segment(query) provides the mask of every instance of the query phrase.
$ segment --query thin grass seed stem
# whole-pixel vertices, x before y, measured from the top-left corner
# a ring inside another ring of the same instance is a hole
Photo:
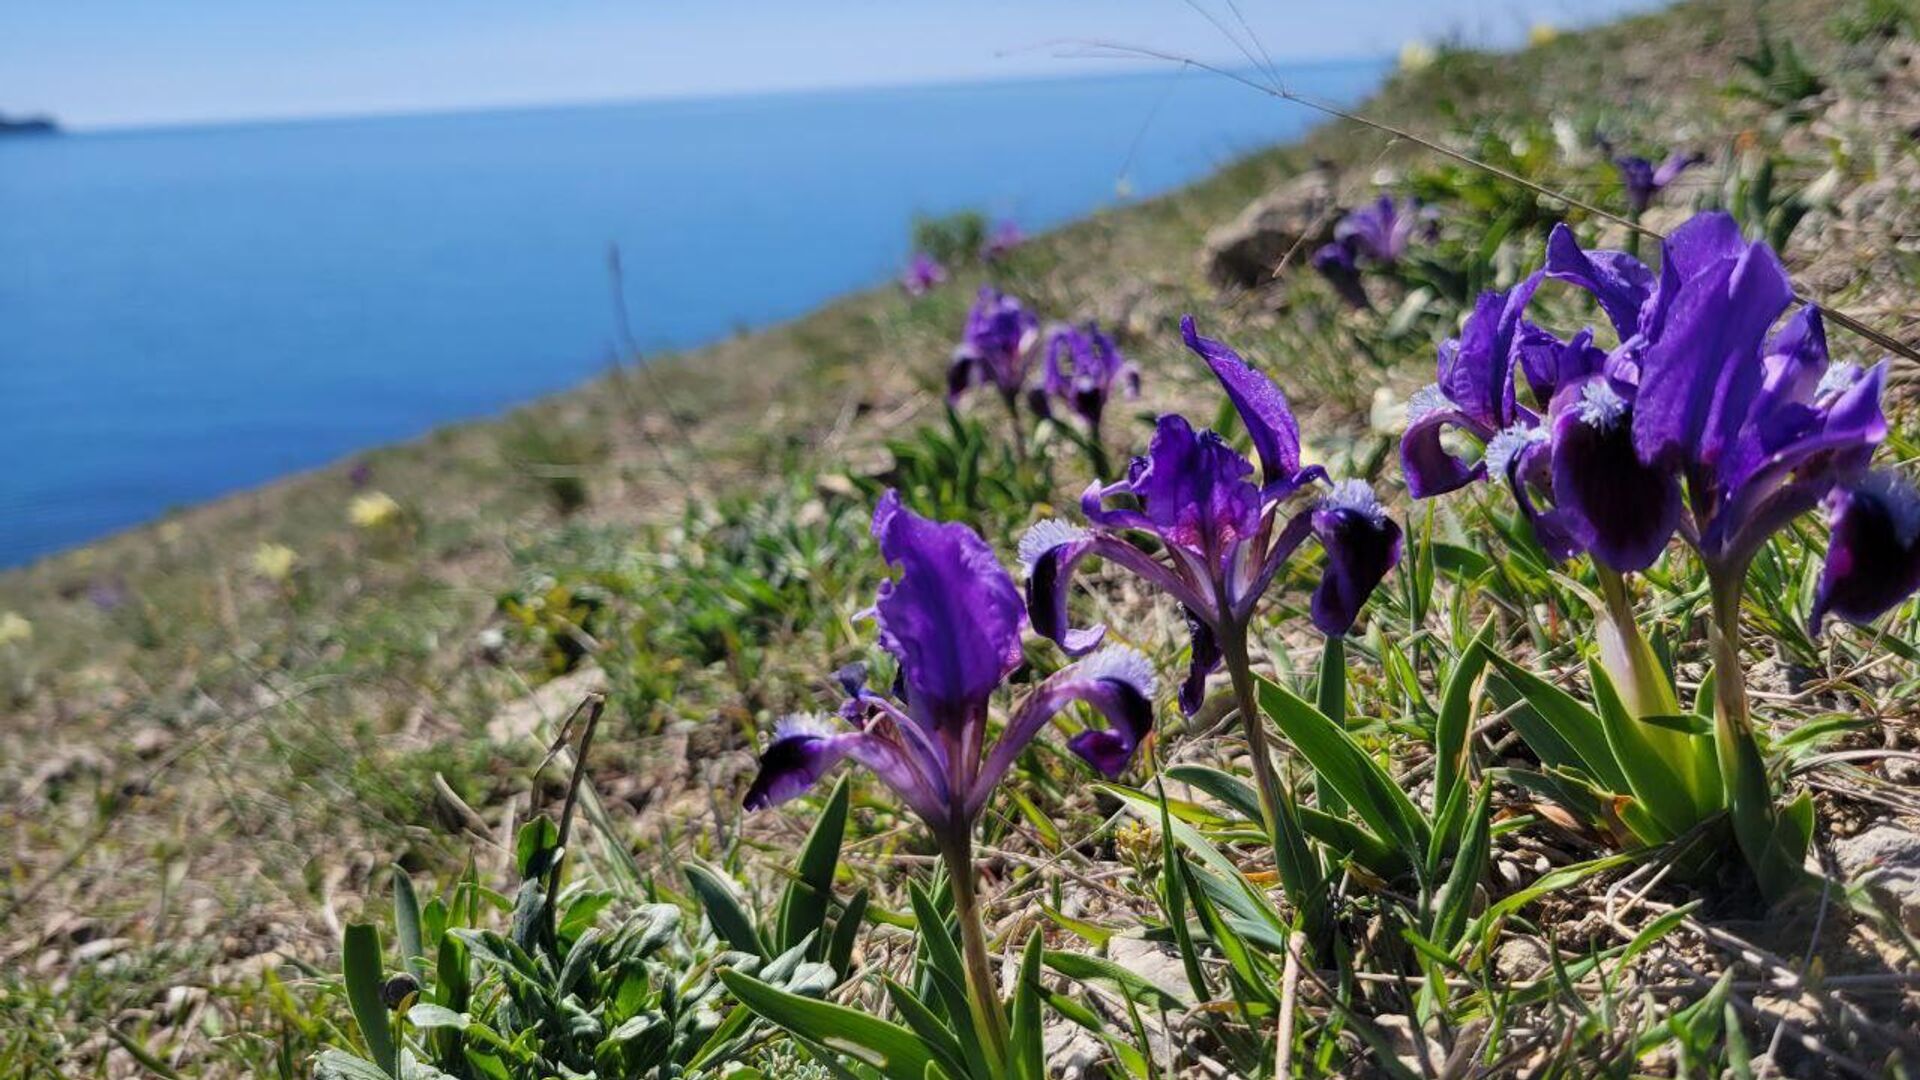
[[[606,703],[605,696],[595,692],[582,701],[586,709],[586,717],[558,827],[557,844],[562,856],[550,870],[546,894],[547,917],[550,925],[555,916],[554,907],[561,876],[561,869],[570,835],[571,823],[586,773],[586,765],[596,730]]]
[[[1028,448],[1017,396],[1011,393],[1003,393],[1002,397],[1009,419],[1015,456],[1019,465],[1024,466],[1028,458]]]
[[[1293,1075],[1292,1063],[1297,992],[1301,971],[1301,954],[1305,936],[1297,931],[1288,936],[1283,975],[1275,1063],[1275,1080],[1289,1080]]]

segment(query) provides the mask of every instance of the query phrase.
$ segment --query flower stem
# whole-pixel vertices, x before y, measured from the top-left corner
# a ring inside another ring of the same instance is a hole
[[[999,995],[999,984],[987,946],[976,893],[970,827],[958,835],[944,839],[941,846],[961,937],[967,979],[969,1004],[975,1029],[983,1042],[993,1076],[1007,1076],[1009,1037],[1005,1011]],[[937,932],[939,928],[923,928],[923,932]]]
[[[1113,477],[1110,458],[1105,447],[1101,430],[1098,424],[1090,426],[1088,438],[1088,451],[1093,474],[1104,482],[1108,482]]]
[[[1708,627],[1714,675],[1716,755],[1738,846],[1766,897],[1777,900],[1802,879],[1800,860],[1805,853],[1797,850],[1773,797],[1772,787],[1752,726],[1743,665],[1739,651],[1739,619],[1746,565],[1709,566],[1713,613]]]
[[[1011,393],[1003,393],[1002,398],[1009,416],[1016,459],[1020,464],[1027,460],[1027,446],[1017,394]]]
[[[1605,605],[1605,619],[1596,627],[1602,661],[1613,675],[1628,708],[1637,717],[1678,714],[1680,710],[1676,696],[1656,656],[1639,627],[1624,578],[1619,572],[1596,563],[1595,567]]]
[[[1243,732],[1252,763],[1265,828],[1273,846],[1277,872],[1290,902],[1298,913],[1314,954],[1318,956],[1330,941],[1324,884],[1320,866],[1301,829],[1294,800],[1274,769],[1252,670],[1245,626],[1224,625],[1219,635],[1224,662],[1231,675]]]

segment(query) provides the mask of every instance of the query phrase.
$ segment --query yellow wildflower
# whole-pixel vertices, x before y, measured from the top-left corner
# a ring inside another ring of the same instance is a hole
[[[375,491],[356,496],[350,503],[348,517],[354,526],[364,529],[374,529],[395,520],[401,512],[400,504],[383,492]]]
[[[251,564],[255,572],[267,580],[277,583],[287,581],[299,557],[293,548],[283,544],[264,542],[253,553]]]

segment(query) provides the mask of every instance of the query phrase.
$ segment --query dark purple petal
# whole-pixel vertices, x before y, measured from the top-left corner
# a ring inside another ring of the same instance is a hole
[[[1549,402],[1560,387],[1583,379],[1601,370],[1607,359],[1607,353],[1593,344],[1595,334],[1591,328],[1584,329],[1569,340],[1563,341],[1546,330],[1523,321],[1519,326],[1514,347],[1518,361],[1538,402]]]
[[[970,389],[981,381],[981,367],[979,358],[963,346],[953,352],[947,375],[947,395],[949,403],[956,401]]]
[[[899,746],[873,733],[840,729],[817,717],[798,715],[782,718],[759,762],[759,769],[744,800],[745,809],[756,810],[778,805],[802,794],[842,759],[850,758],[869,768],[916,812],[931,822],[945,814],[946,797],[937,773],[926,775],[916,768]]]
[[[1401,529],[1387,515],[1365,481],[1351,480],[1339,484],[1312,512],[1313,531],[1326,553],[1326,568],[1310,602],[1313,621],[1323,633],[1342,636],[1351,629],[1362,606],[1388,572],[1398,563],[1401,550]]]
[[[1891,474],[1875,474],[1847,487],[1836,489],[1828,500],[1831,533],[1827,555],[1811,615],[1811,631],[1817,635],[1828,613],[1855,624],[1869,623],[1920,590],[1920,493]]]
[[[1070,626],[1067,608],[1067,593],[1074,568],[1095,547],[1096,537],[1086,530],[1053,519],[1036,523],[1022,538],[1019,545],[1019,559],[1027,569],[1026,595],[1030,621],[1036,632],[1054,641],[1071,656],[1083,655],[1097,646],[1105,636],[1104,624],[1077,630]]]
[[[1576,539],[1601,563],[1620,572],[1644,570],[1660,557],[1678,526],[1682,501],[1678,481],[1671,470],[1644,466],[1635,450],[1632,437],[1632,407],[1625,395],[1602,375],[1567,387],[1556,404],[1552,448],[1552,491],[1556,508],[1568,513]]]
[[[1026,403],[1032,415],[1041,420],[1050,420],[1054,418],[1048,394],[1041,388],[1036,387],[1027,392]]]
[[[1422,403],[1417,394],[1409,409],[1409,425],[1400,442],[1401,464],[1409,491],[1417,499],[1434,497],[1460,488],[1484,475],[1484,466],[1477,462],[1469,464],[1447,450],[1442,441],[1446,427],[1457,427],[1483,439],[1492,434],[1461,413],[1436,402]]]
[[[1224,655],[1211,625],[1201,614],[1189,607],[1183,607],[1183,612],[1191,637],[1190,661],[1188,674],[1179,691],[1179,704],[1183,714],[1190,716],[1197,712],[1204,702],[1206,679],[1223,663]]]
[[[1521,317],[1544,275],[1535,273],[1509,293],[1482,292],[1464,323],[1460,337],[1440,346],[1437,385],[1445,397],[1473,423],[1489,433],[1510,425],[1517,417],[1512,367]]]
[[[916,297],[923,295],[945,280],[947,276],[945,269],[927,253],[915,253],[901,279],[902,286],[909,295]]]
[[[1655,190],[1660,190],[1670,185],[1686,170],[1704,161],[1706,156],[1698,152],[1674,150],[1654,172],[1652,177]]]
[[[1619,174],[1630,210],[1637,215],[1647,208],[1656,190],[1654,165],[1645,158],[1636,156],[1623,156],[1615,159],[1614,163]]]
[[[1025,613],[1018,590],[981,537],[964,524],[931,522],[902,507],[897,492],[887,491],[876,510],[872,529],[887,563],[900,571],[899,579],[882,583],[875,607],[882,645],[899,660],[914,716],[930,718],[935,726],[963,723],[983,711],[994,689],[1022,660],[1020,639]]]
[[[1651,271],[1638,260],[1624,252],[1601,250],[1587,251],[1580,248],[1570,228],[1563,223],[1555,226],[1549,239],[1544,271],[1548,278],[1574,284],[1593,295],[1623,341],[1638,331],[1641,312],[1653,291],[1655,279]]]
[[[1662,245],[1664,266],[1670,265],[1681,281],[1695,277],[1717,262],[1738,259],[1750,249],[1738,223],[1730,214],[1722,212],[1705,212],[1694,216],[1673,231]]]
[[[1085,730],[1069,739],[1069,748],[1104,776],[1112,778],[1124,770],[1136,750],[1152,729],[1156,681],[1150,664],[1144,656],[1130,648],[1114,646],[1066,668],[1044,681],[1020,704],[988,756],[968,800],[969,814],[977,814],[1012,764],[1051,719],[1075,700],[1089,704],[1107,720],[1107,728]]]
[[[1314,251],[1309,263],[1334,289],[1339,296],[1352,307],[1363,310],[1371,308],[1370,299],[1365,290],[1358,265],[1349,245],[1335,241],[1327,244]]]
[[[1553,444],[1547,428],[1518,425],[1499,434],[1488,444],[1486,456],[1489,474],[1500,476],[1507,482],[1517,507],[1546,554],[1555,561],[1566,561],[1585,551],[1587,544],[1577,514],[1561,507],[1543,509],[1535,500],[1534,491],[1551,491]]]
[[[1758,460],[1742,459],[1740,470],[1722,469],[1719,481],[1720,505],[1702,534],[1701,549],[1717,556],[1744,557],[1794,518],[1815,508],[1834,486],[1853,481],[1866,471],[1874,449],[1888,433],[1880,399],[1887,366],[1883,361],[1817,408],[1790,402],[1779,410],[1803,421],[1792,426],[1772,425]],[[1755,440],[1748,438],[1740,448],[1750,450]]]
[[[1079,657],[1101,643],[1106,629],[1101,625],[1080,629],[1071,627],[1067,609],[1067,593],[1073,571],[1085,557],[1097,557],[1116,563],[1184,605],[1211,612],[1211,599],[1199,595],[1167,567],[1119,537],[1097,534],[1059,521],[1049,520],[1037,523],[1020,539],[1019,558],[1027,570],[1027,599],[1030,620],[1036,632],[1056,642],[1069,655]]]
[[[1049,336],[1044,375],[1045,393],[1063,402],[1085,421],[1089,428],[1097,431],[1107,401],[1117,380],[1127,379],[1131,393],[1137,393],[1138,375],[1125,360],[1112,339],[1092,321],[1080,326],[1056,326]]]
[[[1335,227],[1334,240],[1354,253],[1382,265],[1391,265],[1403,258],[1418,227],[1427,219],[1417,203],[1398,204],[1392,197],[1383,195],[1374,202],[1351,211]]]
[[[1284,394],[1272,381],[1222,342],[1201,337],[1190,314],[1180,320],[1186,346],[1206,361],[1232,401],[1248,432],[1262,464],[1265,483],[1289,482],[1300,472],[1300,439],[1298,425]]]

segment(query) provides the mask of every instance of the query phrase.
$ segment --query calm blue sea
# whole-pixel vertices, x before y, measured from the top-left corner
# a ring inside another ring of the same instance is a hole
[[[904,259],[911,215],[975,207],[1039,231],[1119,200],[1166,191],[1258,146],[1296,136],[1313,117],[1213,75],[1167,74],[235,126],[139,130],[0,140],[0,565],[15,565],[193,503],[574,384],[606,367],[614,339],[606,255],[610,243],[624,251],[628,301],[643,348],[684,347],[799,314],[840,293],[890,279]],[[1378,82],[1385,65],[1370,61],[1293,68],[1295,89],[1352,102]]]

